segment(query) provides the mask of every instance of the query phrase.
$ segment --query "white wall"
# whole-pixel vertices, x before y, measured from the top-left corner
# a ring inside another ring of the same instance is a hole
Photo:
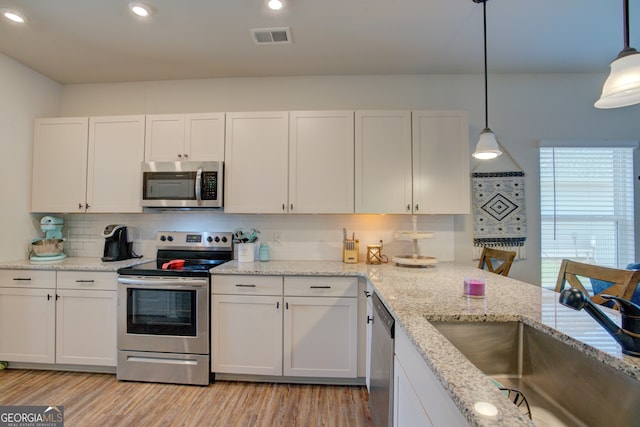
[[[25,257],[23,241],[33,236],[32,220],[28,214],[30,207],[31,181],[31,152],[33,132],[33,119],[38,116],[57,116],[62,86],[1,54],[0,55],[0,167],[2,179],[0,190],[2,235],[0,247],[0,259],[16,259]]]
[[[408,76],[336,76],[269,78],[238,78],[95,85],[73,85],[64,87],[61,106],[61,115],[83,115],[225,111],[319,109],[463,109],[470,113],[470,153],[474,147],[477,136],[484,125],[483,75],[458,75],[436,76],[413,75]],[[551,75],[489,75],[489,95],[490,125],[503,145],[526,172],[526,197],[528,221],[527,261],[517,262],[512,269],[512,276],[534,283],[539,283],[539,222],[537,141],[544,138],[563,139],[640,139],[639,106],[613,110],[597,110],[593,106],[606,76],[591,74],[555,74]],[[455,257],[457,261],[471,263],[472,225],[471,216],[455,216]],[[509,168],[508,159],[480,165],[478,171]],[[429,218],[422,218],[425,227],[430,227]],[[405,227],[411,224],[405,220]]]

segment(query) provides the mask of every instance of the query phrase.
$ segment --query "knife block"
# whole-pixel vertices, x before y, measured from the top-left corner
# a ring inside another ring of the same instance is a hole
[[[359,240],[343,240],[343,262],[345,263],[354,264],[358,263],[359,249]]]

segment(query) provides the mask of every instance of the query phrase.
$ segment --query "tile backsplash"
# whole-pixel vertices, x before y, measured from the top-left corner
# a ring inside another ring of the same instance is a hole
[[[127,225],[134,252],[147,258],[154,258],[156,250],[155,238],[158,231],[233,231],[236,227],[260,229],[259,243],[268,243],[272,260],[342,260],[342,229],[346,228],[350,238],[353,232],[360,241],[360,256],[363,261],[367,244],[378,244],[381,239],[384,245],[382,253],[390,257],[394,255],[410,255],[413,251],[413,242],[394,239],[394,232],[412,229],[412,216],[406,215],[244,215],[207,211],[167,211],[159,213],[125,214],[71,214],[57,215],[64,219],[65,252],[70,256],[100,257],[103,253],[104,244],[103,231],[108,224],[120,224]],[[420,255],[434,256],[442,261],[454,260],[453,216],[449,215],[418,216],[417,230],[434,232],[434,238],[419,241],[418,250]],[[41,215],[33,215],[34,237],[38,235]]]

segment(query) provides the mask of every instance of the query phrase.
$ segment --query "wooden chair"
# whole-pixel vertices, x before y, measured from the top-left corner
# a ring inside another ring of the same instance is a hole
[[[555,292],[561,292],[567,283],[571,286],[578,288],[586,295],[590,297],[591,301],[597,304],[603,305],[608,302],[599,295],[606,294],[616,296],[629,300],[631,300],[640,279],[640,271],[626,270],[617,269],[578,262],[565,259],[562,262],[558,276]],[[579,278],[592,279],[613,283],[609,287],[592,296],[587,290]]]
[[[478,268],[483,269],[486,267],[487,271],[506,276],[508,276],[512,264],[516,255],[516,251],[507,251],[484,247],[479,261]]]

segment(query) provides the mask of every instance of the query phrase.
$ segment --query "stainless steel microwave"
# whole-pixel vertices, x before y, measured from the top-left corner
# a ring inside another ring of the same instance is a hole
[[[142,162],[142,206],[160,208],[223,208],[223,161],[181,161],[179,162]]]

